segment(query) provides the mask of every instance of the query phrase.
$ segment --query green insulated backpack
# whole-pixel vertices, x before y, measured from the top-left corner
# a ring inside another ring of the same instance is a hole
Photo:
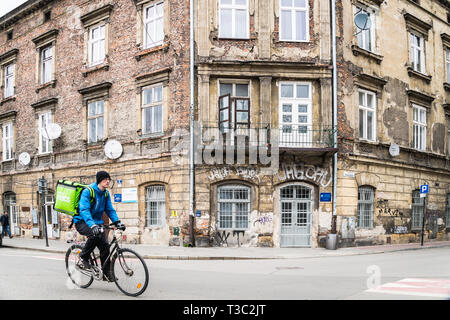
[[[86,188],[90,189],[91,201],[90,199],[91,206],[95,199],[95,193],[91,186],[75,182],[64,180],[58,180],[56,187],[54,209],[59,212],[64,213],[73,217],[79,213],[79,202],[81,195],[82,191]]]

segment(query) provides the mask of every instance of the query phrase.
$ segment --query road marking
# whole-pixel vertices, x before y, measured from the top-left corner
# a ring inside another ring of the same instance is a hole
[[[425,296],[443,298],[450,299],[450,280],[446,279],[434,279],[412,278],[406,278],[395,282],[387,283],[365,291],[366,292],[374,293],[397,294],[404,295]]]
[[[55,260],[64,261],[66,257],[62,256],[50,255],[44,255],[40,256],[34,255],[16,254],[0,254],[0,256],[9,257],[18,257],[33,258],[46,259],[51,260]]]

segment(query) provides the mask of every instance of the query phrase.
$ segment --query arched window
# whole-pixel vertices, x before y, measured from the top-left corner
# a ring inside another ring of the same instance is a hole
[[[226,185],[218,187],[218,214],[217,216],[219,229],[224,229],[243,230],[248,229],[250,212],[250,188],[243,185]]]
[[[358,188],[358,228],[373,228],[374,206],[374,188],[369,186],[362,186]]]
[[[146,205],[146,227],[161,226],[165,220],[166,212],[166,198],[165,187],[161,185],[154,185],[146,187],[146,193],[145,197]]]

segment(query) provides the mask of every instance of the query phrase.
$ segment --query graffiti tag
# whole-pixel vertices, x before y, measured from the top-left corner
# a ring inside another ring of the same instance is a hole
[[[303,164],[282,164],[282,170],[284,174],[282,177],[278,172],[278,177],[280,181],[291,180],[310,180],[321,185],[323,187],[328,187],[332,181],[332,177],[327,169],[319,167],[312,165],[307,165]]]

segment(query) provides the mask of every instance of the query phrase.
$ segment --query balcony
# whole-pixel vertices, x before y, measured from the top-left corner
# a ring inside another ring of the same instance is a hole
[[[273,148],[278,147],[280,153],[306,154],[319,156],[324,155],[330,155],[338,151],[334,146],[334,137],[335,129],[331,126],[293,125],[284,126],[280,128],[271,128],[269,124],[254,124],[248,127],[248,125],[224,126],[219,127],[216,123],[212,124],[203,124],[198,132],[202,138],[195,141],[201,141],[203,145],[208,148],[220,148],[221,145],[224,149],[245,150],[247,155],[248,152],[266,149],[270,152]]]

